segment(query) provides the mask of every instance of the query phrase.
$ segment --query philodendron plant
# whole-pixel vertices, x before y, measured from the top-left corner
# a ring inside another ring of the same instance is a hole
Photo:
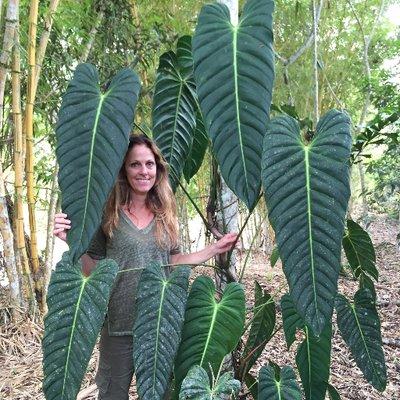
[[[47,297],[48,313],[44,321],[45,329],[43,340],[43,366],[44,374],[43,389],[47,400],[75,399],[104,319],[111,287],[118,269],[116,262],[109,259],[101,260],[89,277],[82,275],[80,257],[88,248],[90,241],[101,221],[103,207],[113,186],[128,146],[128,141],[140,88],[139,78],[130,68],[120,71],[111,81],[105,91],[101,90],[96,69],[91,64],[82,64],[77,67],[73,77],[63,98],[56,129],[57,141],[57,158],[60,166],[59,183],[62,194],[62,208],[71,221],[72,227],[67,236],[69,250],[65,253],[52,274]]]
[[[269,120],[274,74],[272,19],[274,4],[272,0],[249,0],[244,7],[238,26],[231,25],[228,8],[221,4],[206,5],[201,11],[193,40],[188,35],[178,40],[176,53],[171,51],[161,56],[155,88],[152,113],[154,137],[170,165],[171,183],[176,188],[182,176],[189,181],[197,171],[210,144],[224,180],[251,212],[257,203],[262,188],[277,241],[275,260],[280,256],[290,291],[280,299],[285,337],[288,348],[295,342],[298,329],[304,333],[295,358],[303,392],[299,387],[295,370],[288,366],[279,366],[270,361],[255,377],[251,370],[276,330],[276,300],[255,282],[254,308],[246,319],[245,294],[240,283],[230,282],[220,294],[209,277],[198,276],[189,289],[189,268],[179,266],[167,277],[160,265],[150,264],[142,274],[137,301],[137,318],[133,329],[137,392],[141,400],[182,399],[226,399],[238,394],[241,381],[247,386],[241,389],[256,400],[291,399],[324,400],[327,391],[333,400],[341,397],[329,382],[333,314],[336,309],[338,327],[356,362],[368,381],[381,392],[386,387],[386,373],[373,281],[378,279],[373,248],[368,234],[356,223],[345,218],[350,191],[349,177],[351,141],[349,116],[343,111],[331,110],[321,117],[312,136],[304,136],[296,119],[286,115]],[[78,68],[64,98],[57,130],[63,208],[71,218],[73,227],[68,237],[70,250],[57,267],[50,284],[48,301],[49,313],[45,320],[44,355],[44,389],[47,399],[75,399],[105,313],[108,295],[117,267],[110,259],[100,263],[91,277],[84,277],[80,271],[79,261],[100,221],[103,206],[122,160],[139,88],[138,80],[130,70],[124,70],[114,78],[106,92],[101,94],[93,66],[83,65]],[[361,285],[352,302],[337,292],[342,246],[345,251],[352,273]],[[233,374],[222,371],[224,360],[233,352]]]

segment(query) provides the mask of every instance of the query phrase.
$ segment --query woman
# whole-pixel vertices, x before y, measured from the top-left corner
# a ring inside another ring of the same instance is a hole
[[[106,320],[101,333],[99,366],[96,378],[100,400],[128,400],[128,393],[134,370],[132,352],[132,331],[135,315],[135,299],[141,272],[152,260],[164,265],[171,264],[200,264],[214,256],[230,250],[236,240],[237,235],[232,233],[227,234],[218,241],[197,252],[189,254],[180,253],[178,243],[178,230],[175,199],[168,180],[167,165],[155,143],[143,135],[135,135],[130,138],[129,146],[116,183],[105,208],[103,223],[95,235],[87,252],[82,258],[82,270],[88,276],[98,259],[105,258],[115,259],[123,273],[118,274],[111,293]],[[56,214],[55,221],[54,234],[62,240],[66,241],[66,232],[71,226],[66,214]]]

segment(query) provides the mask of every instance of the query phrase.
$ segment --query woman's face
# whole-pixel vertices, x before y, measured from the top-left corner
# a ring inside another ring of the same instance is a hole
[[[134,145],[127,155],[125,162],[125,169],[128,182],[134,193],[139,194],[147,194],[150,189],[155,185],[157,169],[155,158],[153,152],[145,144],[137,144],[139,145]]]

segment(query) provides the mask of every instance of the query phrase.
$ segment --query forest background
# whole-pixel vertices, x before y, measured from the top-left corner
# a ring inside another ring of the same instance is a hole
[[[86,61],[98,67],[101,82],[106,82],[120,69],[127,66],[135,69],[142,81],[142,90],[136,114],[137,129],[151,132],[151,104],[159,58],[162,53],[175,47],[176,39],[185,34],[192,34],[198,13],[205,1],[141,1],[71,0],[31,1],[5,0],[0,2],[1,21],[0,90],[0,240],[1,325],[28,317],[40,322],[49,277],[53,264],[54,237],[52,233],[54,214],[60,203],[55,156],[55,126],[62,96],[77,64]],[[353,156],[356,162],[352,171],[352,197],[349,213],[366,227],[381,213],[398,225],[400,217],[400,152],[399,141],[400,31],[400,4],[396,1],[370,0],[319,1],[317,70],[319,91],[318,106],[321,113],[331,108],[345,108],[352,118],[354,139]],[[311,129],[314,110],[314,80],[312,14],[312,1],[276,0],[275,5],[274,30],[276,58],[276,79],[274,88],[272,114],[284,112],[296,117],[303,125]],[[259,223],[266,217],[265,203],[261,200],[243,235],[243,252],[261,250],[267,257],[273,249],[273,233],[268,227],[258,230]],[[189,230],[197,213],[179,188],[177,194],[181,227],[181,241],[185,251],[194,250],[200,233]],[[181,182],[202,210],[206,209],[209,192],[210,164],[206,162],[189,184]],[[33,11],[38,5],[37,26]]]

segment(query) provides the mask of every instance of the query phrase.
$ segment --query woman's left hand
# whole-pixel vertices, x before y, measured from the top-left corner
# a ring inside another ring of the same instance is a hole
[[[226,252],[232,249],[237,239],[238,234],[234,233],[228,233],[223,236],[213,245],[215,250],[216,254],[221,254]]]

